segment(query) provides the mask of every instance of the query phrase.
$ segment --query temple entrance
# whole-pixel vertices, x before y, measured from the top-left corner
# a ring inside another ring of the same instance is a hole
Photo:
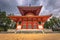
[[[7,16],[14,21],[15,21],[17,26],[16,25],[16,30],[27,29],[36,29],[43,30],[44,28],[44,24],[47,20],[50,16],[51,18],[51,15],[38,16],[40,15],[39,14],[41,10],[42,6],[29,6],[31,7],[25,6],[27,7],[23,6],[25,7],[19,6],[18,7],[18,8],[22,16]]]
[[[21,29],[38,29],[38,23],[34,21],[24,21],[23,20]]]

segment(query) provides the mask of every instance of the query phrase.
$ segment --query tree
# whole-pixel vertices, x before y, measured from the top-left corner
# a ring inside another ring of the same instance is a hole
[[[51,21],[46,21],[46,22],[44,26],[46,28],[52,28],[54,26],[52,25],[60,26],[60,19],[56,18],[57,17],[51,17],[53,18],[49,20]]]
[[[8,27],[8,26],[11,22],[11,20],[6,16],[6,12],[3,11],[2,13],[0,10],[0,27],[1,25],[4,29],[4,31],[7,31]]]

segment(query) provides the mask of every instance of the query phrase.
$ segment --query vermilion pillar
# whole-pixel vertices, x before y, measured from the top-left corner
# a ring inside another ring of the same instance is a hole
[[[26,29],[28,29],[28,21],[26,21]]]

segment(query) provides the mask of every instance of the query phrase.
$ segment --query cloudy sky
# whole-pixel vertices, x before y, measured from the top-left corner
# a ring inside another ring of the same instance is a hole
[[[7,14],[12,13],[14,13],[16,15],[20,15],[19,10],[18,12],[17,6],[28,6],[30,4],[33,6],[38,6],[42,5],[43,6],[40,14],[38,15],[42,15],[51,14],[51,13],[55,16],[60,16],[60,0],[0,0],[0,10],[2,11],[6,11]]]

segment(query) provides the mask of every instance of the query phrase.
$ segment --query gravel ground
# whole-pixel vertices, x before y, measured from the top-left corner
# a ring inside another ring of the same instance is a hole
[[[49,34],[43,33],[45,34],[40,33],[36,34],[37,33],[31,33],[33,34],[29,33],[30,34],[26,33],[28,34],[22,34],[24,33],[18,34],[13,33],[7,34],[8,33],[4,34],[0,34],[0,40],[60,40],[60,33],[47,33]]]

